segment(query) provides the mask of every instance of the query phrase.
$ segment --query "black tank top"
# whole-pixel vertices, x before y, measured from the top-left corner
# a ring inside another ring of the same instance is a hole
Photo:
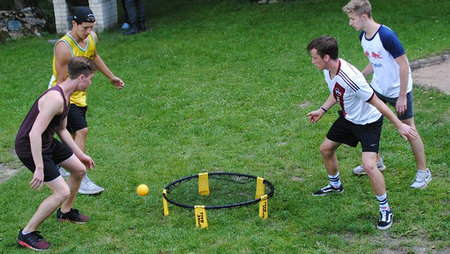
[[[39,113],[38,102],[42,97],[50,91],[58,91],[63,98],[64,102],[64,108],[62,113],[54,117],[49,124],[46,129],[42,134],[42,153],[47,153],[51,151],[52,147],[51,147],[55,133],[58,128],[67,115],[69,110],[69,106],[66,102],[66,99],[62,90],[61,86],[54,86],[41,95],[35,102],[28,113],[23,122],[20,128],[16,137],[15,143],[15,147],[16,153],[19,157],[31,157],[31,151],[29,135],[30,131],[34,124]]]

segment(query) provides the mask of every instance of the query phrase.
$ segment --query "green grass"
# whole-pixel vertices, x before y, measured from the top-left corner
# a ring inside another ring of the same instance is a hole
[[[310,194],[327,183],[327,179],[318,148],[336,115],[336,106],[317,124],[309,124],[305,113],[317,108],[329,95],[322,74],[313,66],[305,49],[310,40],[325,33],[336,37],[340,45],[340,56],[361,69],[367,62],[359,44],[358,33],[348,26],[347,16],[340,9],[347,1],[291,1],[269,5],[261,5],[245,1],[193,0],[154,0],[148,6],[149,22],[153,29],[142,34],[125,38],[118,29],[100,33],[99,53],[114,73],[125,81],[126,88],[117,92],[99,72],[88,92],[89,109],[88,113],[89,131],[87,149],[98,165],[88,176],[107,190],[99,196],[79,196],[74,205],[93,219],[87,225],[59,224],[52,216],[39,227],[55,253],[292,253],[319,253],[414,252],[424,249],[428,252],[449,252],[449,159],[450,101],[447,95],[435,91],[414,87],[414,98],[417,128],[425,144],[428,165],[433,173],[433,180],[426,190],[413,190],[409,188],[415,172],[414,158],[408,143],[402,140],[391,123],[386,122],[383,128],[381,152],[388,167],[385,173],[389,202],[395,212],[395,225],[386,233],[375,229],[378,207],[367,177],[353,177],[350,169],[360,163],[360,148],[341,147],[338,151],[345,193],[339,196],[316,198]],[[52,45],[46,42],[56,35],[45,35],[41,38],[25,38],[0,45],[0,120],[0,162],[11,167],[22,167],[13,154],[15,134],[33,101],[45,90],[51,75]],[[269,200],[269,220],[258,219],[258,205],[236,209],[208,211],[209,230],[195,229],[194,211],[170,206],[170,217],[162,216],[161,191],[165,185],[178,178],[205,171],[228,171],[253,174],[270,180],[275,186],[275,196]],[[403,43],[410,61],[450,49],[448,30],[450,18],[450,2],[410,0],[387,2],[379,0],[372,3],[376,20],[393,28]],[[36,193],[29,189],[30,172],[23,168],[18,175],[0,185],[0,253],[26,253],[16,246],[17,233],[27,222],[41,201],[50,193],[48,189]],[[149,185],[150,191],[146,200],[137,196],[134,189],[141,183]]]

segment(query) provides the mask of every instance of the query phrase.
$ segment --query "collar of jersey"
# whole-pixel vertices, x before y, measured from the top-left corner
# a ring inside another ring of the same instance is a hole
[[[66,35],[76,44],[78,48],[84,52],[88,49],[89,43],[89,38],[91,35],[89,34],[87,39],[87,43],[85,47],[86,48],[82,48],[75,39],[71,36],[70,32],[69,31]]]

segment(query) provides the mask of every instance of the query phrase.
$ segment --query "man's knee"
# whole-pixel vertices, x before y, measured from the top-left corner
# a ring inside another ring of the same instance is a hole
[[[79,138],[84,138],[84,140],[87,136],[88,132],[88,128],[87,127],[79,130],[77,130],[74,134],[73,132],[74,139]]]
[[[376,163],[363,163],[363,167],[366,173],[370,176],[374,174],[379,171],[377,167]]]
[[[66,184],[62,186],[64,186],[65,187],[62,187],[55,192],[56,195],[59,203],[62,203],[70,197],[70,189],[67,184]]]
[[[73,171],[72,169],[71,175],[75,176],[76,178],[81,179],[83,178],[86,172],[86,167],[83,165],[82,167],[74,169]]]
[[[416,128],[415,127],[414,117],[413,117],[406,119],[402,119],[401,122],[408,125],[409,126]]]
[[[334,148],[327,143],[325,142],[323,142],[320,146],[320,151],[323,157],[328,157],[333,155],[335,150]]]
[[[85,144],[87,139],[88,127],[81,129],[77,131],[74,133],[72,133],[72,137],[79,148],[84,152],[85,150]]]

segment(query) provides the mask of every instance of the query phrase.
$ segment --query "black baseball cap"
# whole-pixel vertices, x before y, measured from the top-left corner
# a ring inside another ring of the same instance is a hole
[[[73,19],[77,24],[81,24],[83,22],[87,22],[91,23],[95,22],[95,17],[92,11],[89,7],[85,6],[75,7],[73,14]]]

